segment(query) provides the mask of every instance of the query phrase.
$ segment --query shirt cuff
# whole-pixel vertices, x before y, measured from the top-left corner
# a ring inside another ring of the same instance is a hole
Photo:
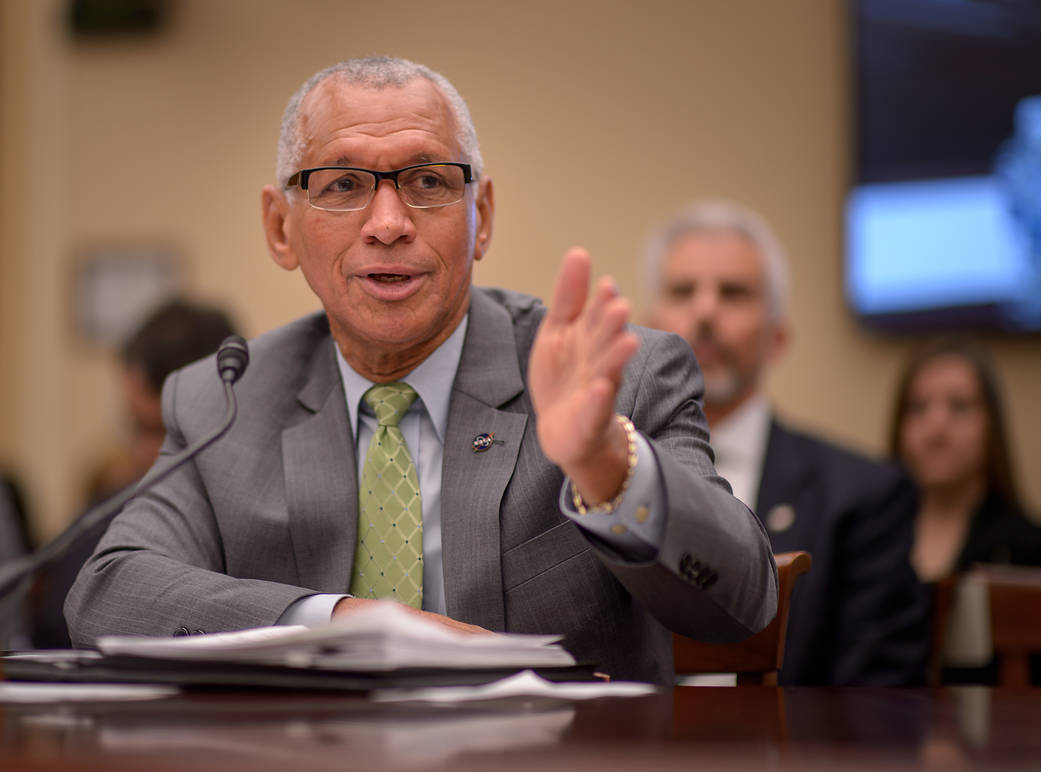
[[[302,625],[310,627],[318,626],[330,622],[333,610],[337,602],[343,598],[352,596],[341,594],[316,594],[297,599],[286,609],[276,622],[277,625]]]
[[[654,559],[660,549],[665,527],[665,499],[658,463],[649,442],[638,432],[635,436],[637,460],[629,486],[614,512],[579,514],[572,502],[570,478],[565,480],[560,497],[560,508],[563,514],[585,530],[595,535],[625,559],[639,562]]]

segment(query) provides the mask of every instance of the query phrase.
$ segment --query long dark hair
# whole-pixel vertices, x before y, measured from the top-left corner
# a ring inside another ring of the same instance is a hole
[[[896,398],[889,431],[889,451],[894,458],[900,458],[900,440],[901,426],[908,410],[910,389],[912,382],[925,365],[941,357],[955,356],[970,365],[977,379],[987,420],[984,478],[988,495],[997,495],[1009,505],[1019,508],[1020,504],[1011,461],[1002,400],[996,369],[990,356],[983,348],[966,339],[949,337],[929,342],[913,352],[905,364],[897,386]]]

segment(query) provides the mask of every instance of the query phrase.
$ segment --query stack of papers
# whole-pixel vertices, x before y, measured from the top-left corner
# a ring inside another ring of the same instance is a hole
[[[513,634],[480,635],[457,632],[409,611],[394,602],[374,602],[366,608],[318,627],[280,626],[252,629],[236,632],[165,638],[110,636],[98,638],[97,648],[105,654],[172,660],[273,665],[318,669],[379,672],[411,668],[475,669],[484,668],[538,668],[576,665],[573,657],[559,645],[560,636]]]

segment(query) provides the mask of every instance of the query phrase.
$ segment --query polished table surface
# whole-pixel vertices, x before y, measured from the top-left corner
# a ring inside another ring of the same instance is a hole
[[[630,770],[635,769],[1041,769],[1041,689],[1008,690],[977,688],[922,690],[743,687],[679,687],[643,697],[577,701],[542,698],[514,698],[444,705],[413,702],[382,704],[358,696],[242,691],[193,692],[142,702],[20,704],[0,701],[0,768],[4,770],[173,770],[211,768],[229,771],[360,769]]]

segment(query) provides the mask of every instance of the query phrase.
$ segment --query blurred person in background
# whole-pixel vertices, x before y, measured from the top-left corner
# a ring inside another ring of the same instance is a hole
[[[21,487],[13,474],[0,470],[0,566],[14,560],[31,551],[34,547],[30,534],[28,513]],[[14,593],[0,601],[0,649],[25,647],[26,621],[21,593]]]
[[[986,351],[968,340],[947,338],[930,342],[911,354],[899,379],[889,435],[890,451],[907,466],[920,489],[920,504],[914,520],[913,565],[922,583],[934,583],[969,570],[975,564],[1007,564],[1041,566],[1041,528],[1029,519],[1017,491],[997,373]],[[945,683],[997,684],[998,664],[988,646],[981,649],[965,642],[976,638],[970,630],[986,623],[986,609],[971,592],[953,594],[943,650],[936,655],[942,666],[939,678]],[[1032,683],[1041,683],[1041,657],[1032,657]],[[952,626],[953,617],[962,621]]]
[[[20,554],[31,551],[36,546],[32,535],[31,520],[26,495],[17,475],[10,471],[0,469],[0,530],[0,549],[4,550],[0,554],[5,558],[13,554]]]
[[[790,334],[787,314],[789,277],[786,253],[769,225],[756,213],[730,202],[704,201],[692,203],[660,227],[649,239],[644,263],[650,325],[682,335],[693,348],[705,379],[704,405],[718,472],[731,483],[735,495],[757,514],[767,528],[774,552],[805,550],[812,554],[813,568],[795,585],[780,684],[902,686],[923,683],[929,647],[928,596],[916,581],[909,559],[915,498],[913,486],[894,464],[877,462],[815,436],[793,430],[778,420],[763,387],[766,371],[784,352]]]
[[[160,393],[165,378],[176,369],[215,352],[225,337],[235,334],[234,326],[226,313],[220,309],[177,298],[163,303],[150,314],[123,344],[119,354],[121,394],[128,435],[103,463],[88,476],[87,499],[90,504],[106,499],[143,476],[157,457],[165,435],[161,413]]]
[[[137,482],[157,459],[165,434],[161,412],[161,390],[164,381],[171,372],[214,353],[225,338],[236,333],[235,326],[223,310],[182,299],[174,299],[164,303],[151,313],[123,345],[120,354],[121,395],[130,433],[123,445],[92,474],[88,483],[87,510]],[[62,611],[65,597],[82,565],[90,556],[108,525],[107,520],[98,524],[59,560],[41,574],[33,593],[33,644],[39,648],[68,648],[71,644]]]
[[[984,350],[970,342],[952,338],[933,342],[913,353],[899,380],[889,436],[891,454],[905,464],[922,492],[916,519],[912,562],[921,581],[932,582],[967,569],[974,563],[1041,565],[1041,529],[1028,518],[1017,491],[1009,449],[999,385],[995,369]]]

